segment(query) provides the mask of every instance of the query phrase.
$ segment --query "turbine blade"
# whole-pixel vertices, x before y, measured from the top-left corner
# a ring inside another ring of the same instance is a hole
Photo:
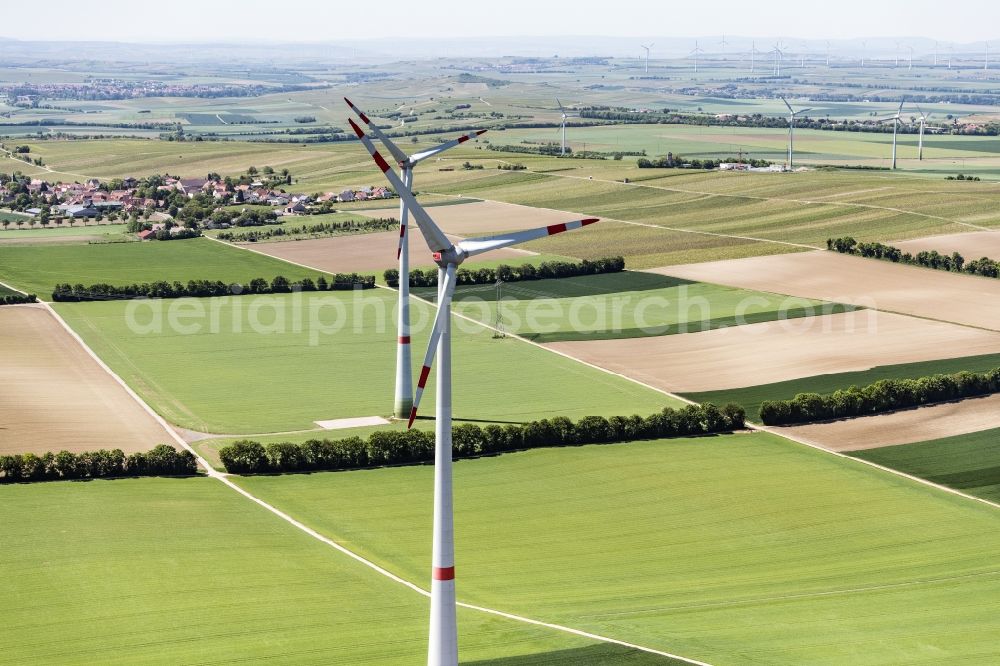
[[[404,152],[393,142],[370,120],[368,116],[351,102],[348,98],[344,97],[346,103],[361,119],[369,127],[372,132],[386,148],[396,161],[401,163],[406,162],[408,158]]]
[[[455,287],[456,264],[448,264],[443,283],[437,312],[415,392],[407,429],[411,428],[417,414],[418,409],[430,372],[437,350],[439,341],[445,324],[445,313],[451,301]]]
[[[587,218],[583,219],[519,232],[512,232],[490,237],[461,240],[456,246],[468,256],[473,256],[497,249],[572,230],[598,222],[599,218]]]
[[[561,110],[559,111],[565,112],[565,110],[560,101],[557,97],[556,99],[558,108]]]
[[[794,112],[794,115],[796,115],[804,113],[812,110],[812,107],[807,107],[809,108],[804,108]]]
[[[790,112],[794,114],[795,113],[791,106],[786,99],[782,96],[783,97],[780,97],[783,102],[789,110]]]
[[[396,192],[405,202],[410,213],[414,218],[432,252],[442,252],[454,246],[441,230],[433,221],[402,181],[376,149],[370,140],[352,118],[348,122]]]
[[[467,141],[481,135],[488,130],[477,130],[441,144],[431,149],[414,154],[410,158],[411,164],[416,164],[423,160],[438,154]]]

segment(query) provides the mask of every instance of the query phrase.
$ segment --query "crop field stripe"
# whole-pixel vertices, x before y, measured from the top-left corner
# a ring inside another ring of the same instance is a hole
[[[77,342],[96,363],[127,391],[129,395],[148,413],[163,426],[179,446],[193,455],[209,477],[215,479],[308,535],[393,581],[425,597],[430,597],[430,592],[367,559],[311,528],[232,482],[226,474],[218,471],[183,439],[169,423],[158,414],[91,350],[83,340],[55,311],[48,303],[41,304]],[[678,655],[561,625],[550,623],[481,606],[458,602],[458,606],[515,621],[542,627],[597,641],[621,646],[699,666],[711,666],[710,664]]]
[[[831,455],[865,464],[891,474],[974,501],[986,504],[995,508],[1000,508],[1000,504],[944,486],[916,476],[860,458],[856,458],[815,445],[774,429],[748,421],[746,426],[752,430],[758,430],[768,432]],[[683,396],[653,386],[633,377],[607,369],[538,343],[511,332],[504,332],[509,337],[545,350],[609,375],[623,379],[684,403],[694,405],[700,404]],[[499,333],[496,327],[455,311],[452,315]],[[398,293],[398,290],[384,285],[376,284],[377,287]],[[204,459],[198,456],[200,462],[208,469],[215,471]],[[303,268],[316,269],[296,262],[287,262]],[[430,301],[411,294],[411,298],[417,298],[433,305]],[[247,251],[263,254],[251,248],[239,247]],[[185,448],[192,450],[185,443]]]

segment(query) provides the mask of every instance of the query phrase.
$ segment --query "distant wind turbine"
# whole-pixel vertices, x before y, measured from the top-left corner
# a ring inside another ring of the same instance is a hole
[[[570,114],[561,104],[558,98],[556,98],[557,104],[561,114],[561,155],[565,155],[566,149],[566,122],[569,117],[578,117],[578,114]]]
[[[751,51],[750,49],[751,63],[750,72],[754,74],[755,68],[755,55],[760,52],[756,48],[754,40],[752,43]]]
[[[984,71],[987,71],[989,68],[989,43],[985,41],[985,56]]]
[[[865,67],[865,61],[867,44],[866,40],[861,42],[862,47],[861,56],[861,60],[860,65],[862,69]]]
[[[645,51],[645,65],[644,72],[648,73],[649,60],[650,50],[656,43],[651,43],[648,45],[640,45]]]
[[[704,52],[699,46],[698,42],[696,39],[694,49],[690,52],[689,56],[693,56],[694,60],[694,70],[696,74],[699,70],[699,54]]]
[[[912,72],[914,47],[911,45],[908,46],[909,51],[908,62],[908,70]]]
[[[794,129],[796,116],[812,109],[810,108],[806,108],[795,111],[785,98],[781,97],[789,111],[789,130],[788,153],[788,166],[789,170],[793,170],[793,164],[794,152],[793,148],[794,144]]]
[[[924,134],[926,121],[934,114],[925,114],[919,106],[916,107],[920,115],[919,140],[918,145],[918,160],[922,160]]]
[[[895,44],[896,47],[895,52],[895,57],[894,68],[899,68],[899,58],[901,43],[897,41]]]
[[[772,52],[774,55],[774,62],[773,75],[776,77],[780,77],[781,64],[781,60],[783,53],[780,47],[780,41],[773,46]]]
[[[722,57],[725,58],[726,48],[726,46],[730,44],[730,43],[726,41],[726,39],[725,34],[723,34],[720,42]]]
[[[933,63],[934,67],[938,67],[938,58],[939,46],[939,42],[935,41],[935,44],[933,56]]]
[[[897,168],[897,135],[899,126],[902,122],[901,115],[902,108],[905,101],[905,96],[900,102],[899,106],[895,115],[887,118],[882,119],[878,122],[893,122],[892,164],[891,168],[894,170]]]
[[[826,41],[826,67],[829,68],[830,66],[830,51],[831,45],[829,41]]]

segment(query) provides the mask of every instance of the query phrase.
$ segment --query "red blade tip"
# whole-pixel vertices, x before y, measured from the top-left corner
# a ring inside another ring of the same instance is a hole
[[[595,223],[599,221],[599,218],[587,218],[581,221],[582,225],[587,225]]]
[[[360,128],[353,120],[349,118],[349,123],[356,134],[360,138],[364,136],[363,132]]]
[[[411,428],[416,417],[417,411],[417,407],[412,407],[407,427],[407,430]]]
[[[480,130],[476,131],[476,135],[478,136],[483,134],[487,132],[489,130],[484,129],[482,130]]]

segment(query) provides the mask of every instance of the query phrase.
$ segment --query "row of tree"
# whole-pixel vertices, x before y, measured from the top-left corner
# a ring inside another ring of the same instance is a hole
[[[761,159],[729,157],[717,160],[709,159],[691,159],[674,155],[672,152],[663,157],[651,159],[641,158],[637,161],[638,168],[682,168],[705,169],[714,169],[723,163],[742,163],[754,168],[762,168],[770,166],[772,162]]]
[[[941,254],[934,250],[919,252],[915,254],[904,252],[899,248],[877,242],[858,242],[852,236],[827,240],[827,249],[841,253],[940,270],[965,273],[994,278],[1000,277],[1000,262],[986,257],[967,262],[960,253],[954,251],[951,255]]]
[[[575,262],[551,261],[542,262],[537,266],[528,263],[517,266],[501,264],[494,268],[467,269],[459,268],[456,274],[456,280],[458,285],[487,284],[495,283],[498,278],[504,282],[511,282],[570,277],[621,272],[626,269],[624,257],[618,256]],[[411,269],[409,282],[411,287],[432,287],[437,285],[438,273],[436,269]],[[399,287],[399,274],[397,269],[389,269],[384,272],[384,278],[390,287]]]
[[[0,295],[0,305],[15,305],[29,303],[33,303],[37,301],[36,295],[32,294],[25,294],[18,293],[14,294]]]
[[[138,452],[127,455],[120,449],[78,453],[63,451],[56,453],[49,452],[40,456],[33,453],[9,455],[0,455],[0,483],[29,482],[37,481],[148,476],[189,476],[197,473],[196,458],[188,451],[179,451],[168,445],[159,445],[147,452]]]
[[[1000,367],[989,371],[980,373],[965,371],[953,374],[943,374],[914,379],[884,379],[863,387],[852,386],[827,395],[812,393],[799,394],[789,400],[763,401],[760,410],[761,421],[766,425],[784,425],[871,415],[928,404],[1000,392]]]
[[[222,232],[217,235],[220,240],[240,242],[256,242],[278,237],[305,235],[340,235],[370,233],[394,229],[400,224],[396,218],[373,218],[342,221],[325,222],[294,227],[279,227],[262,230],[253,230],[245,232]]]
[[[457,458],[491,455],[510,451],[546,447],[609,443],[726,432],[744,428],[744,408],[732,403],[721,408],[711,404],[687,406],[678,410],[669,407],[649,416],[610,417],[589,416],[575,422],[563,417],[503,426],[492,424],[482,427],[466,423],[453,428],[453,456]],[[339,440],[310,440],[304,443],[272,443],[265,446],[255,441],[243,440],[222,448],[218,455],[229,473],[245,474],[347,469],[428,462],[434,459],[434,432],[410,429],[405,431],[376,431],[366,440],[356,437]]]
[[[86,286],[80,284],[72,285],[65,283],[56,285],[52,295],[53,302],[73,302],[146,298],[214,297],[222,296],[324,291],[334,291],[375,288],[375,279],[374,275],[346,274],[337,273],[328,278],[320,274],[315,281],[309,277],[294,281],[278,275],[269,282],[263,278],[252,279],[246,284],[206,280],[191,280],[186,283],[160,281],[119,286],[102,283]]]

